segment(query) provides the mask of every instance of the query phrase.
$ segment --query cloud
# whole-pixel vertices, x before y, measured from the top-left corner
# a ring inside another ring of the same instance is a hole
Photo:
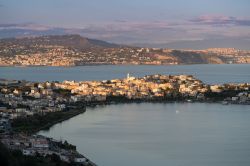
[[[191,19],[190,22],[200,24],[212,25],[219,26],[228,26],[232,25],[241,26],[250,26],[250,19],[246,19],[240,18],[229,16],[223,16],[209,15],[205,15],[197,18]]]
[[[115,22],[122,23],[126,23],[128,21],[126,20],[115,20]]]
[[[202,16],[190,20],[186,20],[172,21],[168,20],[156,21],[140,21],[118,20],[114,20],[109,22],[86,24],[80,28],[62,28],[41,25],[33,23],[13,24],[0,24],[0,38],[8,37],[40,35],[75,34],[79,34],[85,37],[103,40],[115,43],[129,44],[138,43],[167,43],[179,41],[192,41],[208,39],[221,39],[233,37],[250,37],[249,27],[250,25],[250,20],[244,19],[240,19],[235,17],[215,16]]]
[[[167,22],[140,22],[130,21],[120,20],[116,20],[113,22],[104,23],[101,25],[93,25],[87,26],[83,29],[100,30],[100,29],[102,30],[115,32],[118,31],[135,31],[152,30],[156,30],[167,29],[171,28],[171,25]]]
[[[19,24],[0,24],[0,28],[7,28],[12,27],[17,25]]]
[[[33,23],[23,23],[21,24],[0,24],[0,30],[9,29],[7,30],[12,29],[16,29],[29,30],[40,31],[44,31],[52,29],[52,27],[41,25],[40,25]]]

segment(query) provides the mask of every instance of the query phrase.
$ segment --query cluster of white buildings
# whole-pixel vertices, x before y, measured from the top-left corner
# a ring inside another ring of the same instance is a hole
[[[206,99],[205,93],[221,93],[228,90],[235,91],[244,91],[249,92],[250,84],[235,84],[213,85],[208,85],[203,83],[199,80],[190,75],[152,75],[139,78],[132,77],[128,74],[127,78],[121,79],[116,79],[100,81],[87,81],[77,82],[73,81],[36,83],[0,80],[0,104],[1,112],[4,112],[10,115],[10,120],[22,116],[29,116],[39,112],[48,112],[61,111],[67,108],[71,103],[82,102],[104,101],[104,102],[113,97],[122,97],[129,100],[139,99],[140,100],[163,100],[183,98],[190,98],[202,100]],[[248,102],[249,95],[243,95],[246,96]],[[230,100],[236,100],[234,98]],[[3,106],[1,106],[2,102]]]
[[[209,86],[205,85],[200,81],[194,78],[193,76],[189,75],[168,76],[162,75],[155,75],[147,76],[140,78],[130,77],[128,74],[128,77],[124,79],[117,79],[101,81],[89,81],[81,82],[69,81],[65,81],[61,83],[57,83],[56,86],[60,88],[70,90],[72,94],[76,95],[72,96],[76,101],[78,96],[80,99],[84,99],[88,101],[94,100],[105,101],[107,96],[123,96],[129,99],[149,99],[169,97],[179,94],[184,95],[195,96],[200,93],[204,93],[209,90]]]

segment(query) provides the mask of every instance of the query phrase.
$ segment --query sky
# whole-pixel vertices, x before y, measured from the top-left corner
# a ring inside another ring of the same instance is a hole
[[[154,44],[175,43],[187,41],[206,41],[218,39],[218,41],[224,40],[245,41],[250,41],[250,0],[153,0],[0,0],[0,36],[17,35],[41,34],[52,33],[77,33],[87,37],[99,39],[117,43],[128,44]]]

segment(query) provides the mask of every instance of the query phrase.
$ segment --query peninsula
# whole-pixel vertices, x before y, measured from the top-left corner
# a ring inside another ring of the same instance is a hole
[[[11,119],[15,119],[21,116],[33,116],[36,114],[44,114],[52,112],[68,111],[71,112],[75,111],[77,115],[77,110],[85,111],[86,106],[97,104],[118,102],[149,101],[162,101],[166,102],[171,101],[187,101],[217,102],[226,101],[233,104],[249,104],[250,94],[250,83],[234,83],[210,85],[202,82],[191,75],[162,75],[158,74],[145,76],[140,78],[133,77],[128,74],[126,78],[122,79],[117,79],[98,81],[82,81],[78,82],[74,81],[66,81],[60,82],[56,81],[50,82],[34,82],[24,81],[8,80],[0,79],[0,96],[1,112],[5,111],[10,113]]]

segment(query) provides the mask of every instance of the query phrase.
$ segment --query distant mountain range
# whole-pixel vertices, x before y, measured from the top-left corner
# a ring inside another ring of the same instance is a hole
[[[194,49],[198,50],[210,48],[235,48],[245,50],[250,50],[250,39],[246,38],[234,38],[230,37],[232,38],[222,39],[213,39],[195,40],[189,40],[179,41],[168,43],[160,43],[156,44],[152,43],[134,43],[133,45],[139,46],[142,47],[149,47],[162,48],[181,49]]]
[[[69,28],[58,28],[44,27],[39,25],[31,24],[0,24],[0,39],[6,38],[27,37],[35,36],[64,35],[77,34],[85,36],[89,38],[94,38],[107,41],[112,41],[112,43],[120,43],[128,45],[140,47],[162,48],[183,49],[203,49],[216,47],[235,48],[239,49],[250,50],[250,39],[246,37],[247,38],[241,37],[242,38],[236,37],[226,37],[220,38],[216,37],[213,39],[191,40],[183,40],[172,42],[165,43],[163,42],[159,43],[155,43],[149,40],[145,40],[145,42],[128,42],[135,39],[135,37],[130,40],[125,40],[124,42],[124,38],[112,38],[106,39],[101,32],[94,30],[92,31],[88,29],[88,30]],[[127,36],[127,38],[131,38],[131,36]]]

